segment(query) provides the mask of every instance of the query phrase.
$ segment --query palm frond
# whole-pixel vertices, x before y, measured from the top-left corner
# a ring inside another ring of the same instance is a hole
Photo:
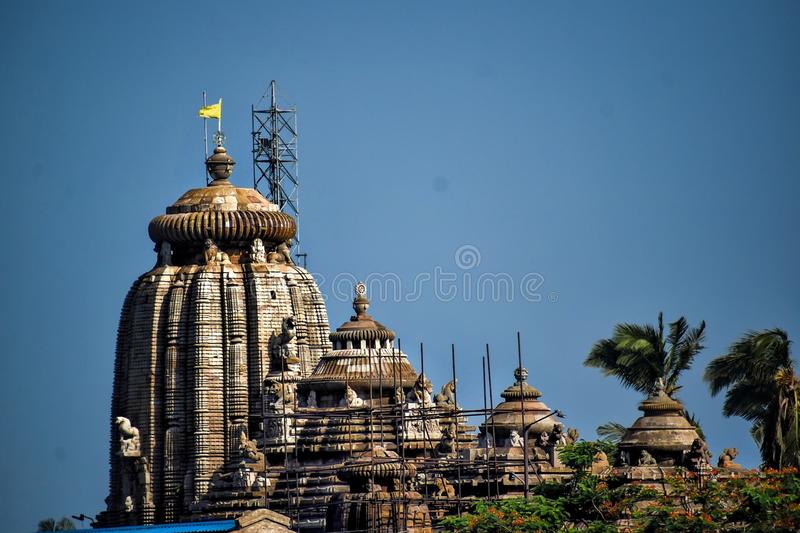
[[[701,424],[694,413],[691,413],[685,410],[684,409],[683,415],[687,420],[695,429],[701,439],[705,440],[705,436]]]
[[[599,426],[596,431],[599,438],[604,441],[614,444],[618,444],[624,436],[627,430],[627,428],[621,424],[613,421],[611,421]]]

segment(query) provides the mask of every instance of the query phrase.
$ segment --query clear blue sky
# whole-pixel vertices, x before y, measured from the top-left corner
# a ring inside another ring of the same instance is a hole
[[[419,273],[454,272],[473,284],[481,273],[506,273],[518,284],[528,272],[542,275],[541,301],[481,302],[461,295],[444,302],[428,284],[417,301],[373,303],[374,316],[397,331],[418,367],[416,343],[426,342],[426,369],[438,387],[449,378],[449,343],[457,343],[462,403],[480,404],[480,357],[485,342],[493,346],[495,395],[512,380],[516,330],[522,331],[525,364],[548,405],[562,409],[587,439],[602,421],[633,422],[639,396],[580,364],[594,341],[610,334],[615,322],[654,322],[658,312],[708,323],[707,349],[684,379],[681,397],[702,422],[715,455],[725,446],[738,446],[742,463],[754,467],[758,457],[744,421],[721,417],[721,398],[711,399],[700,378],[704,365],[747,329],[781,326],[800,339],[798,221],[800,150],[800,2],[403,2],[254,2],[210,3],[6,2],[0,20],[5,259],[2,263],[2,430],[0,466],[4,531],[31,531],[40,517],[101,511],[106,491],[109,402],[118,312],[130,283],[155,263],[146,223],[187,189],[202,184],[201,120],[195,116],[202,90],[224,99],[225,126],[238,184],[249,184],[249,109],[275,77],[285,99],[299,107],[304,245],[327,293],[336,274],[397,273],[406,288]],[[481,263],[468,271],[458,270],[453,253],[466,244],[479,249]],[[331,296],[328,309],[334,327],[349,317],[349,304]]]

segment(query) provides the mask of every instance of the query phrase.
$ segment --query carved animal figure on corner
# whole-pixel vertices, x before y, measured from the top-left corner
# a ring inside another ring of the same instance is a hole
[[[442,437],[437,447],[437,454],[443,457],[453,456],[456,452],[457,444],[456,440],[457,434],[457,429],[454,423],[444,427],[442,431]]]
[[[708,466],[711,460],[711,454],[705,441],[697,437],[693,442],[691,448],[686,457],[688,464],[687,466],[695,470],[699,470],[701,467]]]
[[[340,401],[340,406],[347,407],[355,408],[364,406],[364,400],[360,398],[355,390],[348,386],[347,385],[344,398]]]
[[[443,386],[440,393],[435,395],[435,401],[437,406],[442,407],[457,408],[455,396],[456,385],[457,381],[455,380],[451,380]]]
[[[119,444],[120,442],[120,454],[124,456],[129,456],[139,453],[139,430],[135,427],[132,426],[130,420],[125,417],[119,416],[114,419],[120,436]]]
[[[435,490],[433,492],[433,498],[446,498],[450,499],[455,497],[455,489],[446,479],[442,477],[436,477],[434,481]]]
[[[276,250],[282,258],[282,262],[286,263],[288,265],[294,265],[294,262],[291,256],[291,247],[292,243],[291,240],[280,244],[277,246]]]
[[[554,426],[549,438],[550,445],[558,447],[568,444],[567,437],[564,432],[564,428],[563,424],[557,423]]]
[[[569,428],[567,432],[567,442],[568,444],[572,444],[576,443],[579,439],[579,433],[577,429],[575,428]]]
[[[221,263],[227,263],[231,261],[225,252],[220,251],[212,239],[206,239],[205,243],[204,258],[206,264]]]
[[[646,450],[642,450],[638,462],[638,466],[656,466],[657,462],[653,456]]]
[[[424,374],[420,374],[415,382],[413,387],[409,392],[406,399],[409,402],[420,404],[423,406],[429,406],[432,402],[431,394],[432,390],[432,385]]]
[[[274,341],[275,351],[280,359],[287,360],[291,358],[291,342],[296,336],[296,325],[293,317],[287,317],[282,321],[280,334],[275,336]]]
[[[738,468],[741,466],[734,462],[734,460],[738,454],[737,448],[725,448],[722,453],[719,457],[718,462],[718,467],[723,468]]]

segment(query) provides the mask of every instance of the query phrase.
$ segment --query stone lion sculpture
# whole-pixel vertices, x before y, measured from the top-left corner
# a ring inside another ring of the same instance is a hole
[[[642,450],[638,462],[638,466],[657,466],[657,462],[655,458],[646,450]]]
[[[435,402],[438,407],[449,408],[456,408],[455,389],[456,391],[456,380],[451,380],[443,386],[440,393],[435,395]]]
[[[725,448],[722,453],[719,457],[718,462],[718,467],[723,468],[740,468],[740,465],[739,465],[733,461],[738,455],[738,448]]]
[[[138,456],[140,452],[139,430],[135,427],[132,426],[130,420],[125,417],[119,416],[115,418],[115,423],[120,436],[119,442],[120,446],[119,453],[124,456]]]
[[[206,239],[205,243],[204,256],[205,262],[206,264],[219,263],[226,263],[230,262],[228,254],[224,252],[220,251],[218,247],[214,241],[210,239]]]
[[[360,398],[355,390],[348,386],[347,385],[345,392],[345,397],[340,401],[340,406],[354,408],[363,407],[365,403],[363,399]]]

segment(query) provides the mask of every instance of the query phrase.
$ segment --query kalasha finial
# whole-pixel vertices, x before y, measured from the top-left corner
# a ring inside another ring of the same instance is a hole
[[[517,382],[520,383],[527,381],[528,375],[528,371],[523,367],[517,367],[519,368],[515,369],[514,375]]]
[[[207,171],[214,181],[221,180],[227,180],[231,175],[235,162],[228,154],[226,149],[223,146],[219,145],[214,149],[214,153],[206,161]]]
[[[366,296],[366,285],[362,282],[358,282],[355,286],[355,297],[353,303],[353,307],[357,317],[363,317],[367,316],[367,310],[369,306],[369,301]]]

